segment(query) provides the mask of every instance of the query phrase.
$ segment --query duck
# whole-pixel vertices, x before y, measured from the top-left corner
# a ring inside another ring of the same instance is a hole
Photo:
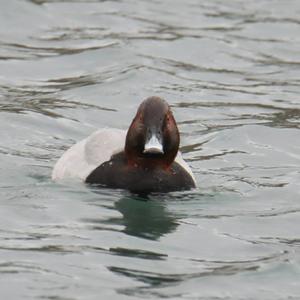
[[[107,188],[128,190],[134,193],[160,193],[192,189],[196,187],[195,177],[191,169],[182,156],[179,150],[180,136],[177,125],[169,104],[160,97],[152,96],[143,101],[139,106],[136,113],[127,131],[118,129],[106,128],[100,129],[81,141],[72,146],[57,161],[52,172],[52,179],[56,181],[69,178],[78,178],[85,183]]]

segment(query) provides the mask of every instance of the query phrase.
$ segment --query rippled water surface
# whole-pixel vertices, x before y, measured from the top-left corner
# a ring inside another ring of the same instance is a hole
[[[185,0],[74,1],[68,0],[0,1],[0,299],[49,299],[53,300],[102,299],[273,299],[300,299],[300,18],[300,2],[296,0],[210,1]],[[150,95],[160,95],[171,104],[182,135],[181,150],[197,176],[198,188],[192,191],[152,196],[149,201],[142,201],[123,191],[94,189],[78,182],[53,183],[50,177],[52,167],[65,149],[98,128],[109,127],[126,129],[130,122],[140,101]]]

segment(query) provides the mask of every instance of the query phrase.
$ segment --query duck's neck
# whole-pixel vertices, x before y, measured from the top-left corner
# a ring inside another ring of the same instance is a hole
[[[125,150],[125,156],[127,160],[127,164],[132,167],[143,168],[141,169],[149,170],[158,168],[168,170],[174,161],[175,157],[170,157],[166,155],[162,155],[158,156],[153,155],[152,157],[148,155],[138,155],[134,153],[126,152]]]

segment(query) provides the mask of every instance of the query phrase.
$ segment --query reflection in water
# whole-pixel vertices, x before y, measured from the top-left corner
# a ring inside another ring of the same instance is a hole
[[[110,230],[115,231],[118,225],[123,227],[121,231],[129,235],[153,240],[157,240],[162,236],[170,233],[174,231],[178,225],[178,217],[167,210],[165,203],[166,203],[163,199],[157,196],[153,199],[146,198],[130,195],[132,196],[123,196],[112,205],[113,201],[112,199],[109,200],[109,204],[101,201],[98,197],[92,201],[88,201],[93,205],[101,207],[100,209],[107,208],[119,211],[122,216],[109,215],[109,217],[98,216],[98,218],[83,218],[82,221],[92,224],[92,228],[95,230],[106,230],[108,224]],[[95,193],[103,196],[103,189],[98,189],[92,189]],[[112,249],[117,252],[121,251],[124,255],[126,253],[120,248],[116,249]]]
[[[164,234],[170,233],[176,229],[177,225],[176,218],[169,212],[167,210],[163,202],[156,201],[146,200],[142,198],[136,198],[124,197],[115,203],[116,208],[123,216],[122,222],[125,227],[123,231],[127,234],[151,239],[156,239],[160,238]]]

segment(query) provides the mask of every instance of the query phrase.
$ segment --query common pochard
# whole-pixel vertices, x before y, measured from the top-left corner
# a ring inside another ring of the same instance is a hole
[[[140,105],[128,131],[113,129],[101,129],[95,132],[85,139],[79,142],[66,151],[58,161],[53,169],[52,178],[56,180],[67,178],[79,178],[87,183],[100,185],[104,187],[126,189],[132,192],[138,193],[165,192],[190,189],[195,187],[196,183],[193,173],[178,151],[180,140],[179,132],[171,110],[167,102],[158,97],[150,97],[143,101]]]

